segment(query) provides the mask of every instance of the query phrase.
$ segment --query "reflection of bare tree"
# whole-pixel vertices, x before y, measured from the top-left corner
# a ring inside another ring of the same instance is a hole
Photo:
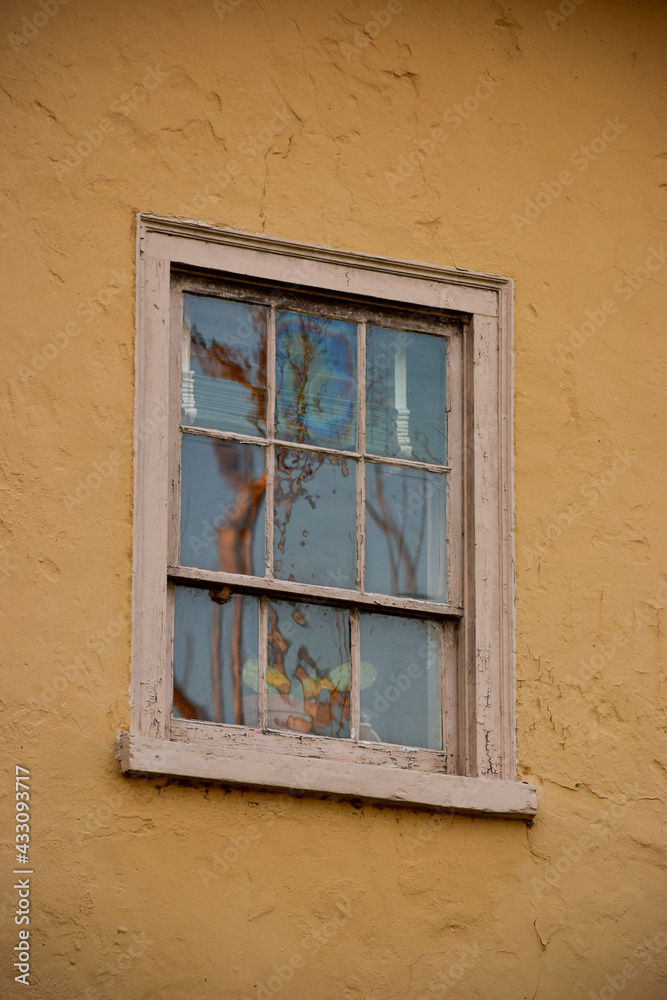
[[[216,379],[221,378],[243,385],[249,390],[251,399],[251,410],[246,416],[248,420],[260,433],[264,433],[266,404],[267,336],[266,311],[263,307],[248,308],[248,320],[253,332],[254,345],[246,347],[234,347],[213,339],[209,345],[194,325],[190,329],[190,346],[191,358],[197,359],[204,375]]]
[[[173,699],[173,703],[176,710],[182,717],[189,719],[197,719],[202,717],[202,709],[189,699],[186,696],[174,681]],[[189,676],[192,668],[194,656],[192,635],[187,632],[185,646],[185,658],[184,667],[182,673],[182,685],[183,689],[187,689]]]
[[[204,374],[210,378],[223,379],[245,386],[250,392],[251,408],[246,417],[260,434],[264,432],[266,406],[267,328],[265,307],[248,308],[248,323],[254,334],[252,347],[234,347],[213,339],[209,345],[193,323],[190,332],[191,357],[196,357]],[[251,481],[241,467],[233,447],[227,449],[223,446],[215,449],[221,476],[235,490],[236,500],[233,510],[217,533],[220,568],[228,572],[248,574],[251,570],[251,546],[256,517],[266,486],[266,475]],[[241,625],[242,603],[239,598],[234,603],[231,649],[231,667],[234,719],[237,724],[243,724],[241,673]],[[212,697],[214,721],[221,722],[224,716],[224,696],[221,679],[222,667],[219,661],[222,615],[220,605],[215,605],[211,654]]]
[[[390,569],[390,592],[394,594],[419,596],[417,570],[425,534],[427,515],[425,502],[421,500],[421,520],[418,537],[414,544],[408,545],[406,527],[398,524],[385,493],[384,478],[381,469],[369,463],[366,471],[373,469],[375,476],[375,493],[379,510],[375,509],[367,498],[367,512],[381,530],[386,543]],[[401,476],[401,506],[404,511],[417,512],[408,503],[408,479]]]
[[[289,314],[289,331],[293,334],[282,338],[278,364],[290,372],[290,386],[283,399],[282,418],[296,444],[307,439],[314,418],[332,422],[331,410],[321,401],[332,377],[340,378],[341,374],[326,372],[332,335],[327,318]],[[266,470],[259,474],[252,469],[247,445],[219,440],[214,447],[220,477],[234,498],[222,525],[215,528],[219,567],[224,572],[252,575],[252,545],[266,488]],[[258,307],[248,315],[254,332],[252,344],[237,346],[205,339],[193,323],[190,328],[190,358],[196,358],[204,375],[212,379],[222,379],[244,386],[250,394],[250,406],[246,418],[262,436],[265,432],[267,353],[266,309]],[[339,466],[344,477],[350,474],[345,460],[324,454],[276,448],[274,512],[278,550],[284,554],[287,528],[296,502],[304,499],[314,510],[318,497],[310,484],[326,461]],[[239,594],[232,600],[230,638],[221,635],[229,615],[222,610],[229,598],[214,602],[210,657],[212,720],[222,722],[225,717],[223,674],[227,665],[220,662],[221,649],[229,656],[234,722],[243,725],[242,668],[242,599]],[[315,707],[327,691],[331,694],[330,721],[324,722],[323,708],[313,707],[313,721],[319,712],[317,726],[332,726],[334,715],[349,719],[349,692],[339,691],[331,680],[312,673],[305,659],[301,658],[301,684],[309,704]],[[269,643],[274,659],[274,686],[283,694],[290,691],[291,682],[285,675],[284,656],[289,646],[280,635],[275,615],[269,622]],[[174,706],[188,718],[202,718],[201,710],[174,688]]]
[[[252,545],[259,513],[266,488],[266,473],[263,467],[259,474],[252,471],[252,459],[248,450],[238,443],[219,440],[214,443],[214,450],[221,479],[234,495],[234,503],[229,506],[224,521],[216,530],[219,566],[222,571],[246,575],[252,573]],[[242,725],[244,721],[242,690],[242,595],[233,598],[230,642],[223,642],[222,630],[224,617],[223,609],[232,596],[230,588],[220,588],[215,594],[211,593],[213,621],[210,656],[211,697],[213,721],[222,722],[224,717],[223,665],[220,661],[220,650],[224,647],[230,658],[234,723]],[[190,703],[184,693],[187,685],[183,683],[183,690],[174,689],[174,703],[180,713],[187,718],[204,718],[200,709]]]
[[[289,449],[282,448],[276,450],[276,463],[274,485],[274,517],[275,529],[280,533],[276,548],[284,555],[285,553],[286,531],[290,521],[294,505],[303,498],[314,511],[318,497],[309,492],[307,485],[315,478],[317,473],[327,460],[337,465],[341,460],[333,456],[312,452],[300,452]],[[346,467],[342,474],[347,475]]]
[[[217,441],[215,451],[221,478],[234,491],[235,502],[223,524],[216,531],[220,570],[250,576],[252,568],[252,545],[256,521],[266,489],[266,471],[252,479],[243,457],[248,453],[240,447],[229,442]],[[242,599],[239,595],[234,601],[231,646],[231,674],[235,724],[243,724],[241,645],[242,635]],[[224,712],[222,687],[220,683],[221,671],[218,656],[221,621],[221,605],[216,603],[214,609],[214,621],[211,670],[212,674],[214,721],[222,721]]]
[[[294,508],[298,501],[305,500],[314,511],[320,495],[307,487],[315,478],[319,470],[327,463],[337,467],[344,478],[349,475],[347,461],[341,457],[314,452],[301,452],[290,449],[281,448],[276,450],[276,460],[274,484],[274,523],[279,536],[276,548],[285,555],[286,533]],[[277,572],[280,568],[277,562],[275,568]]]
[[[330,376],[328,371],[332,341],[336,339],[330,327],[330,320],[316,316],[289,313],[279,317],[277,331],[277,363],[286,385],[280,403],[280,420],[287,438],[296,442],[309,441],[313,429],[312,424],[319,419],[330,425],[321,427],[321,432],[331,431],[331,426],[341,421],[333,418],[331,403],[324,402]],[[340,379],[340,373],[331,373],[332,377]],[[343,341],[338,337],[338,347],[342,347]],[[350,358],[348,362],[350,369],[353,363]]]
[[[393,342],[376,351],[373,357],[368,359],[366,375],[367,422],[367,450],[395,457],[400,453],[397,436],[394,379],[394,367],[396,346]]]

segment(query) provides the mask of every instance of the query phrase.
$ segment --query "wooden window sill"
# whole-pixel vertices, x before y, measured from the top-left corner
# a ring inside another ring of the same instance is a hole
[[[290,754],[150,739],[123,734],[119,742],[119,756],[124,774],[163,775],[223,782],[236,785],[288,789],[297,793],[311,793],[322,797],[356,798],[385,803],[505,818],[532,819],[537,809],[536,787],[517,781],[429,773],[418,770],[309,757],[296,757]]]

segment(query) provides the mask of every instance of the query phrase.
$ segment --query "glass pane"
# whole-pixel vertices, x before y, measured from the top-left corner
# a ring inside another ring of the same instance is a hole
[[[351,679],[349,611],[331,607],[283,601],[270,601],[268,612],[268,728],[348,739],[350,735],[350,697]]]
[[[346,588],[355,588],[356,577],[356,463],[337,456],[277,448],[275,465],[274,532],[274,574],[279,579]]]
[[[365,591],[442,602],[446,601],[446,474],[367,462],[366,469]]]
[[[360,683],[360,740],[380,742],[442,750],[441,668],[441,627],[439,623],[379,614],[360,613],[360,646],[361,658]]]
[[[439,336],[387,329],[370,326],[367,332],[366,394],[367,403],[366,424],[366,451],[371,454],[399,457],[437,464],[447,464],[446,385],[446,339]]]
[[[206,589],[176,586],[174,620],[174,677],[173,710],[177,717],[257,727],[258,719],[257,669],[258,655],[258,599],[247,595],[235,595],[220,603],[227,595],[220,589],[212,599]]]
[[[266,435],[267,308],[235,301],[184,293],[183,301],[186,344],[189,336],[189,360],[187,348],[183,352],[182,418],[183,424],[247,434]]]
[[[181,508],[181,564],[204,569],[261,576],[265,576],[265,449],[256,445],[243,444],[185,433],[182,437]]]
[[[277,311],[276,319],[276,437],[280,439],[347,450],[356,449],[357,415],[356,325],[348,322],[291,312]]]

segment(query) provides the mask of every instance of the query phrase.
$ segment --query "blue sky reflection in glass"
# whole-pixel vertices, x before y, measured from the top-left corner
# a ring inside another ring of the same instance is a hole
[[[366,683],[362,666],[360,690],[360,736],[363,740],[442,750],[441,673],[441,625],[437,622],[397,616],[361,612],[359,627],[362,665],[366,664]]]
[[[369,592],[440,602],[446,602],[446,504],[447,478],[445,473],[437,473],[418,468],[390,466],[378,463],[366,463],[366,474],[365,589]]]
[[[283,440],[355,451],[357,443],[357,401],[356,324],[335,319],[293,312],[276,311],[276,437]]]

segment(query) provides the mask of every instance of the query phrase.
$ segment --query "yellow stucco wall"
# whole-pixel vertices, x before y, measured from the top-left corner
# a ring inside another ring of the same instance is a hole
[[[550,6],[532,2],[261,0],[116,0],[7,0],[2,9],[2,119],[3,444],[0,573],[4,616],[2,837],[13,843],[14,764],[30,768],[32,821],[31,996],[42,998],[386,1000],[456,997],[478,1000],[658,1000],[666,991],[661,875],[658,640],[667,587],[660,577],[664,447],[659,424],[665,261],[658,211],[665,5],[658,1],[598,0]],[[135,213],[139,211],[190,218],[312,243],[509,275],[516,280],[515,365],[518,764],[520,776],[539,786],[536,824],[451,817],[121,776],[114,756],[116,735],[128,726],[130,626]],[[12,851],[5,851],[0,883],[1,995],[23,996],[10,968],[17,935]]]

